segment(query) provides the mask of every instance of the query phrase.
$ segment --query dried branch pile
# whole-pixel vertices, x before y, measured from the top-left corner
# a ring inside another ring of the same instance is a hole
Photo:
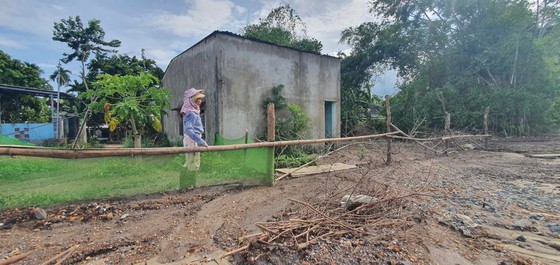
[[[303,249],[321,240],[334,239],[341,237],[352,237],[371,236],[378,239],[383,236],[381,229],[396,225],[404,221],[401,215],[401,210],[405,208],[408,198],[419,194],[409,194],[402,196],[387,191],[380,196],[373,196],[371,202],[365,203],[348,204],[346,208],[339,205],[329,204],[319,207],[299,200],[289,199],[299,205],[299,211],[289,213],[283,216],[283,220],[268,222],[260,222],[255,224],[262,232],[243,237],[239,240],[248,242],[242,247],[226,253],[222,257],[257,249],[268,249],[276,247],[295,249]]]

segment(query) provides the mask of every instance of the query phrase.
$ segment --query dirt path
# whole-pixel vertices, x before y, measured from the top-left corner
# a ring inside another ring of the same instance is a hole
[[[560,160],[530,158],[523,155],[530,152],[549,153],[560,152],[560,142],[557,138],[535,139],[503,139],[489,143],[493,151],[471,150],[455,150],[444,156],[432,155],[416,145],[395,143],[392,166],[384,166],[384,142],[353,146],[321,160],[322,164],[337,162],[360,165],[355,169],[279,181],[274,187],[245,188],[235,185],[202,188],[116,201],[99,201],[46,208],[47,219],[35,220],[32,209],[13,209],[0,212],[0,257],[12,256],[31,250],[35,252],[17,264],[39,264],[72,247],[77,246],[64,264],[227,264],[232,263],[279,264],[362,264],[366,263],[403,264],[560,264],[560,212],[558,195],[560,191]],[[356,236],[350,233],[335,237],[328,237],[299,251],[281,244],[259,247],[254,240],[249,251],[222,259],[220,255],[249,243],[239,238],[262,231],[254,223],[288,219],[309,211],[287,198],[303,201],[322,209],[336,208],[343,195],[353,192],[364,193],[381,190],[402,195],[415,193],[419,195],[408,198],[398,205],[398,211],[386,215],[384,220],[391,220],[391,224],[369,231],[367,235]]]

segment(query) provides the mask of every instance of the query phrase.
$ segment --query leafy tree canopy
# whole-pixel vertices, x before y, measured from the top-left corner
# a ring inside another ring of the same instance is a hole
[[[0,114],[2,123],[15,123],[27,121],[30,122],[48,122],[50,118],[49,106],[46,103],[45,99],[28,95],[23,95],[16,93],[7,92],[0,95]],[[0,84],[27,87],[46,90],[52,90],[52,88],[45,79],[40,76],[42,72],[37,65],[13,59],[0,49]]]
[[[260,18],[258,23],[245,26],[243,30],[243,37],[252,38],[268,42],[309,52],[317,53],[321,53],[322,47],[322,43],[314,38],[307,38],[306,25],[297,14],[296,11],[286,4],[273,9],[265,18]]]
[[[60,23],[54,23],[53,40],[67,43],[68,47],[73,51],[70,53],[64,53],[64,57],[62,60],[65,64],[75,60],[86,63],[92,53],[95,54],[103,54],[109,52],[116,52],[116,50],[110,48],[120,47],[121,42],[118,40],[104,41],[105,33],[103,29],[100,25],[100,21],[96,19],[89,20],[87,27],[84,26],[79,15],[74,18],[62,19]]]
[[[52,90],[52,88],[49,84],[47,80],[41,77],[42,71],[37,65],[21,61],[16,59],[12,59],[11,57],[0,49],[0,84],[28,87],[33,88],[47,90]]]
[[[344,30],[342,40],[354,48],[350,55],[359,64],[351,64],[352,86],[366,86],[371,74],[386,67],[397,69],[404,80],[400,88],[401,92],[392,99],[394,122],[404,128],[412,128],[418,120],[427,119],[429,128],[442,128],[444,111],[451,113],[453,126],[460,129],[481,130],[484,107],[491,106],[491,124],[494,131],[516,134],[534,133],[557,127],[558,123],[552,123],[551,102],[557,96],[553,77],[559,66],[551,62],[557,58],[559,39],[548,37],[557,32],[558,12],[558,1],[496,0],[483,1],[413,0],[394,1],[390,0],[372,0],[370,11],[380,18],[378,22],[370,22]]]
[[[95,89],[89,90],[79,95],[82,98],[96,98],[89,104],[93,112],[106,113],[105,118],[109,125],[122,122],[127,123],[131,126],[135,139],[135,147],[140,147],[141,139],[141,134],[144,130],[144,124],[151,124],[155,131],[161,131],[161,123],[159,119],[163,113],[164,109],[169,108],[170,100],[170,95],[168,89],[161,89],[153,85],[159,83],[158,78],[151,74],[147,73],[142,73],[138,75],[127,75],[123,76],[104,74],[100,74],[97,81],[93,83]]]

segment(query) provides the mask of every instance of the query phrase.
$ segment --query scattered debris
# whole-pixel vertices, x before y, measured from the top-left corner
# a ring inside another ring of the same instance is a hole
[[[341,207],[346,208],[344,209],[352,210],[364,204],[375,202],[377,199],[371,196],[365,195],[352,195],[346,194],[348,195],[344,195],[341,201]]]

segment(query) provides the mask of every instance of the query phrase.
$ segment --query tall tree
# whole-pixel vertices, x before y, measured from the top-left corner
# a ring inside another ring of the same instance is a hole
[[[7,92],[0,95],[0,123],[15,123],[27,121],[30,122],[48,122],[50,119],[50,113],[46,101],[36,97],[28,95],[23,95],[16,93]],[[45,79],[41,77],[42,71],[37,65],[24,62],[16,59],[12,59],[9,55],[0,50],[0,84],[27,87],[48,90],[52,90],[52,88]]]
[[[442,0],[371,0],[371,10],[380,20],[344,30],[342,40],[352,45],[354,54],[365,60],[356,70],[364,76],[369,72],[388,66],[398,70],[404,81],[400,87],[401,91],[392,101],[394,122],[410,129],[417,120],[427,118],[432,128],[442,128],[444,111],[449,111],[453,116],[454,127],[479,130],[485,106],[492,106],[492,128],[496,131],[518,134],[535,133],[549,126],[545,118],[553,93],[547,69],[543,67],[543,51],[537,44],[539,38],[546,37],[554,26],[559,17],[548,16],[545,31],[529,0],[454,1]]]
[[[248,25],[243,28],[243,37],[252,38],[268,42],[309,52],[320,53],[322,49],[322,43],[314,38],[308,38],[306,30],[306,25],[297,14],[295,10],[286,4],[273,9],[270,12],[265,18],[260,18],[258,23]]]
[[[96,55],[105,54],[109,52],[117,52],[117,50],[110,48],[116,48],[120,47],[121,42],[118,40],[104,41],[105,33],[99,22],[96,18],[89,21],[87,27],[84,26],[79,15],[74,18],[62,19],[60,23],[54,22],[53,40],[66,43],[72,51],[71,53],[64,53],[61,60],[66,64],[76,60],[81,63],[81,77],[87,90],[88,86],[86,81],[86,68],[85,66],[92,54]]]
[[[56,113],[55,134],[57,138],[60,136],[60,125],[59,118],[61,100],[60,99],[60,89],[61,87],[65,87],[69,84],[70,80],[70,75],[71,71],[67,69],[62,68],[60,61],[55,71],[50,75],[50,79],[53,81],[57,83],[57,90]]]
[[[62,19],[60,23],[54,22],[53,40],[67,43],[68,47],[71,48],[72,52],[63,54],[62,62],[67,63],[77,59],[81,64],[81,78],[86,91],[90,89],[86,77],[86,68],[85,66],[89,59],[90,55],[95,54],[95,55],[104,54],[111,52],[117,52],[114,48],[120,47],[121,42],[118,40],[105,41],[105,33],[103,29],[100,25],[100,21],[96,19],[89,20],[86,28],[78,15],[74,18]],[[84,132],[85,125],[90,113],[89,108],[86,108],[83,120],[79,130],[78,137]],[[86,141],[84,136],[82,140]],[[94,98],[88,100],[95,100]]]
[[[70,81],[70,77],[71,71],[62,67],[60,63],[57,66],[56,70],[49,76],[50,80],[55,82],[58,86],[60,89],[60,87],[64,87],[68,85]]]

